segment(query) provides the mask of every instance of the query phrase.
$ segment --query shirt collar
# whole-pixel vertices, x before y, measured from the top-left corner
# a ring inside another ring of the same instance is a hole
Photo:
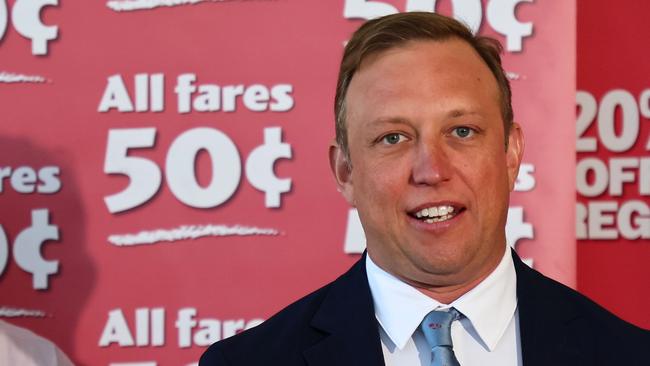
[[[517,303],[516,292],[516,275],[512,258],[507,247],[505,253],[497,267],[482,282],[450,304],[443,304],[425,295],[418,290],[377,266],[367,254],[366,259],[366,267],[369,284],[373,298],[376,318],[390,339],[399,349],[403,349],[408,341],[419,326],[422,320],[430,311],[453,306],[469,320],[482,340],[491,352],[495,348],[508,326],[515,312]]]

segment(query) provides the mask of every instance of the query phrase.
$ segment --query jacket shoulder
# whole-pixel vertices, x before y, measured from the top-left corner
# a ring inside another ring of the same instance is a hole
[[[526,266],[517,268],[518,294],[520,309],[519,315],[521,326],[520,331],[522,335],[527,332],[530,337],[530,327],[534,328],[533,344],[542,339],[555,338],[559,345],[563,345],[566,353],[574,353],[582,359],[589,360],[588,364],[601,365],[609,364],[650,365],[650,357],[645,350],[650,344],[650,332],[621,319],[586,296]],[[553,353],[548,348],[545,353]],[[560,335],[556,330],[561,328]]]
[[[302,360],[302,351],[322,338],[323,334],[310,326],[311,321],[332,286],[332,282],[289,305],[258,326],[217,342],[208,348],[201,358],[199,366],[214,365],[244,365],[260,363],[268,363],[271,359],[273,364],[300,364]]]
[[[623,320],[602,306],[581,293],[559,282],[547,277],[534,270],[534,275],[539,277],[540,286],[548,299],[554,302],[549,304],[561,308],[573,308],[580,316],[590,320],[596,325],[603,327],[607,327],[614,331],[618,331],[624,333],[630,333],[633,335],[648,336],[650,332]]]

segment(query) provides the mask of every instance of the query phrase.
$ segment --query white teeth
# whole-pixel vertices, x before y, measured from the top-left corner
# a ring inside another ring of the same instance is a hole
[[[443,216],[432,219],[433,222],[440,222],[445,221],[451,218],[453,216],[449,215],[444,215],[446,216]]]
[[[456,215],[452,214],[456,211],[453,206],[445,205],[440,205],[442,206],[437,206],[425,208],[415,213],[415,216],[420,219],[424,218],[424,221],[428,223],[438,222],[447,220]]]

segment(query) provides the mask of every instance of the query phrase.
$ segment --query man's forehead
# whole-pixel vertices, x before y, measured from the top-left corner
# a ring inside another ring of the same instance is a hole
[[[447,83],[454,84],[461,83],[478,88],[489,89],[497,95],[499,91],[497,80],[487,65],[473,48],[465,41],[454,39],[445,41],[423,41],[411,42],[399,47],[395,47],[373,55],[364,61],[353,77],[348,90],[348,98],[362,97],[366,99],[371,96],[368,91],[377,96],[389,97],[399,88],[401,93],[410,88],[414,93]]]
[[[464,40],[457,38],[452,38],[442,41],[411,41],[400,46],[378,52],[365,59],[351,80],[347,93],[347,98],[356,99],[354,94],[363,94],[355,96],[365,99],[371,97],[367,92],[371,91],[374,95],[387,97],[391,95],[397,87],[403,87],[414,91],[426,89],[432,85],[446,82],[451,83],[462,83],[486,90],[500,98],[499,88],[496,78],[480,55]]]
[[[501,102],[498,83],[487,65],[469,43],[457,38],[440,41],[416,41],[386,50],[369,58],[352,81],[348,90],[346,116],[347,123],[353,123],[358,127],[348,133],[356,134],[364,130],[368,133],[386,125],[400,123],[409,124],[413,121],[423,118],[438,120],[450,120],[460,117],[472,116],[480,120],[500,115]]]
[[[402,54],[412,52],[420,47],[418,46],[434,46],[441,51],[451,48],[459,52],[465,51],[473,51],[473,49],[469,43],[458,37],[449,37],[438,40],[430,39],[419,39],[409,40],[393,45],[389,47],[369,52],[363,55],[355,73],[359,73],[361,71],[369,68],[379,60],[390,58],[398,57]],[[430,59],[436,55],[432,54],[426,55],[422,54],[422,59]]]

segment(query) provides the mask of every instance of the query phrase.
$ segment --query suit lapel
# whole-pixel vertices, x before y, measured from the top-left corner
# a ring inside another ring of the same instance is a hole
[[[589,353],[585,348],[589,346],[584,338],[582,320],[579,312],[574,303],[561,296],[557,289],[560,285],[545,277],[522,262],[513,250],[512,254],[517,275],[517,288],[519,323],[519,332],[523,363],[526,366],[561,365],[579,365],[585,363]]]
[[[365,253],[360,260],[346,273],[333,283],[319,309],[312,320],[311,326],[326,334],[323,340],[302,352],[309,366],[352,365],[384,365],[383,357],[372,297],[368,283],[365,267]]]

